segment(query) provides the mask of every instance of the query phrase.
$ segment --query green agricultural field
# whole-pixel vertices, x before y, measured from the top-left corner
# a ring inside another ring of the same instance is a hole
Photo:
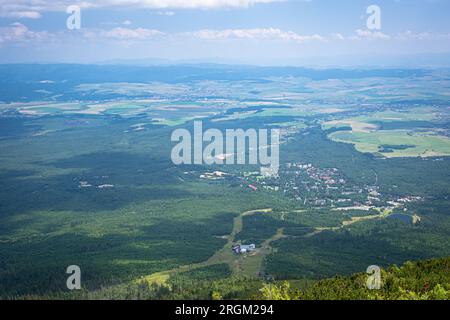
[[[450,139],[446,137],[434,135],[433,133],[412,133],[411,131],[397,130],[385,130],[387,131],[365,132],[334,132],[328,136],[334,141],[354,144],[356,149],[360,152],[367,153],[380,154],[386,157],[427,157],[450,156]],[[387,152],[383,151],[383,146],[391,146],[392,149]]]
[[[404,112],[389,110],[381,112],[375,112],[368,115],[351,118],[328,121],[322,124],[323,130],[339,130],[329,134],[329,138],[337,142],[353,144],[358,151],[365,153],[370,153],[380,155],[387,158],[398,157],[427,157],[446,156],[450,155],[450,139],[442,134],[445,127],[445,121],[449,120],[449,115],[447,111],[434,108],[414,108]],[[351,132],[346,129],[351,127]]]

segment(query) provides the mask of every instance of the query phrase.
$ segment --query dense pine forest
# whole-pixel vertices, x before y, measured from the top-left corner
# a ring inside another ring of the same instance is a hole
[[[61,294],[43,297],[29,296],[20,298],[25,299],[104,299],[121,300],[125,299],[140,300],[284,300],[450,300],[450,258],[443,258],[411,262],[407,262],[401,266],[394,265],[381,270],[381,288],[377,290],[371,290],[367,288],[368,274],[360,273],[347,276],[338,276],[331,278],[317,281],[303,280],[288,280],[282,281],[271,279],[266,281],[247,278],[230,276],[229,271],[226,265],[219,265],[183,273],[172,277],[164,284],[151,283],[143,281],[102,288],[94,292],[82,291],[75,294]]]

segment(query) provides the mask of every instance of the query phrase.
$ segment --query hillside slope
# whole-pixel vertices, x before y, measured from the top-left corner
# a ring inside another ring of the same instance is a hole
[[[422,300],[446,300],[450,299],[450,258],[445,258],[414,262],[407,262],[402,267],[393,266],[381,271],[381,290],[371,290],[367,289],[367,284],[368,275],[363,273],[345,277],[338,276],[332,279],[323,280],[316,283],[304,290],[292,289],[289,282],[282,283],[284,284],[272,286],[265,284],[262,292],[263,298],[282,299],[319,300]]]
[[[367,285],[368,274],[362,273],[349,276],[337,276],[333,278],[318,281],[310,280],[297,280],[266,282],[256,279],[232,276],[226,264],[207,267],[171,276],[165,283],[135,281],[135,282],[108,287],[95,291],[82,291],[74,293],[42,297],[21,297],[27,299],[79,299],[102,300],[106,299],[119,300],[127,299],[150,300],[313,300],[450,300],[450,257],[446,258],[434,259],[415,262],[407,262],[401,267],[393,266],[381,270],[381,290],[368,290]]]

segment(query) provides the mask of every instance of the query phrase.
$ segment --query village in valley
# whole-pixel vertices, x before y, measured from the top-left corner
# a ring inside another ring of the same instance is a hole
[[[423,198],[413,195],[400,197],[391,195],[382,194],[374,178],[374,184],[356,185],[352,183],[336,168],[319,168],[310,163],[293,162],[284,164],[280,169],[278,174],[274,176],[261,174],[260,170],[237,173],[229,173],[221,171],[201,172],[183,172],[187,175],[212,182],[225,182],[233,186],[249,190],[251,192],[273,192],[289,199],[300,207],[312,209],[329,209],[333,211],[342,212],[360,211],[372,215],[390,216],[401,219],[406,217],[415,223],[420,222],[420,217],[416,215],[408,216],[408,204],[422,201]]]

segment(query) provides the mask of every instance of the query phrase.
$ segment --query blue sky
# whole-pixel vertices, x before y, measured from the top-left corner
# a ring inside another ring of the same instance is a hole
[[[450,65],[450,19],[450,1],[446,0],[220,0],[39,0],[0,0],[0,62],[79,62],[86,63],[121,60],[160,59],[171,61],[195,61],[273,65],[444,65]],[[66,26],[67,15],[66,10],[69,5],[78,5],[81,10],[81,30],[69,30]],[[370,5],[377,5],[381,11],[381,29],[369,29],[366,22],[369,16],[366,11]]]

